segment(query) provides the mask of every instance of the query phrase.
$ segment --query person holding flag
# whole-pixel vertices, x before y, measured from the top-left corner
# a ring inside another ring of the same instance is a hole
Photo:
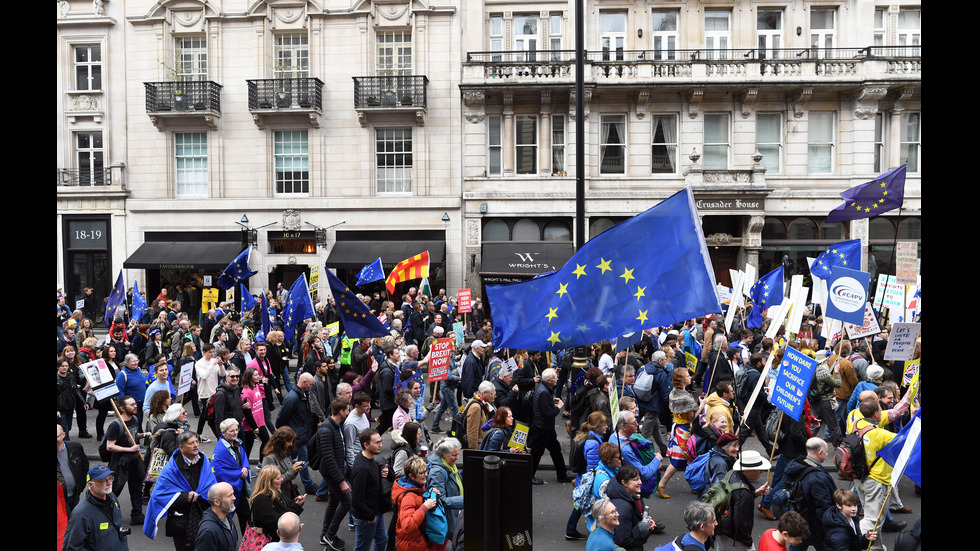
[[[877,530],[879,522],[883,522],[883,515],[892,481],[893,467],[878,456],[878,452],[887,446],[896,437],[895,433],[877,426],[880,416],[880,405],[877,398],[861,400],[859,407],[862,418],[857,420],[854,427],[856,432],[868,429],[864,434],[865,459],[870,473],[857,487],[864,505],[864,516],[860,523],[861,531]],[[884,546],[880,539],[871,543],[870,549],[883,550]],[[896,526],[900,531],[905,525],[905,521],[897,521]]]

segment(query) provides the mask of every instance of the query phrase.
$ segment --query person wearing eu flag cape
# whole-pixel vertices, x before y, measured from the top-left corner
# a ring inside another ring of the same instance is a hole
[[[186,431],[177,436],[178,449],[166,464],[154,485],[147,508],[143,529],[144,534],[151,539],[155,539],[158,530],[157,524],[162,517],[168,516],[165,527],[167,536],[173,538],[176,549],[193,549],[198,527],[204,512],[209,506],[207,495],[211,486],[217,482],[209,460],[199,449],[199,437],[194,431]]]

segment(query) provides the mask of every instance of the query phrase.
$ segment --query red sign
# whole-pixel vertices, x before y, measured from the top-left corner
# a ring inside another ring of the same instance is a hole
[[[461,288],[458,292],[458,308],[459,312],[464,313],[468,313],[472,312],[471,301],[471,289],[467,288]]]
[[[448,379],[450,357],[452,350],[452,339],[448,338],[442,338],[438,339],[434,339],[430,347],[428,377],[428,382],[434,382]]]

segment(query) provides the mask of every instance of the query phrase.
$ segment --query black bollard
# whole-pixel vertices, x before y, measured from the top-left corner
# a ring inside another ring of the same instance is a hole
[[[483,459],[484,477],[484,528],[483,535],[484,551],[499,551],[501,539],[500,512],[500,495],[501,457],[494,455],[488,455]]]

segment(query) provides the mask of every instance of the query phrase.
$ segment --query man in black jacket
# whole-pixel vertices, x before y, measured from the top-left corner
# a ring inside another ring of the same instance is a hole
[[[346,461],[346,453],[342,427],[345,420],[351,409],[347,398],[337,398],[330,403],[331,415],[320,426],[315,435],[317,448],[320,456],[320,464],[319,469],[325,486],[329,493],[329,502],[325,512],[320,540],[321,545],[325,545],[336,551],[343,551],[344,543],[337,536],[339,525],[350,509],[351,503],[351,488],[347,481],[347,477],[350,467]],[[317,499],[321,499],[318,492]]]
[[[231,418],[237,420],[241,426],[244,418],[244,413],[243,402],[241,394],[241,387],[239,386],[240,372],[237,367],[227,367],[225,379],[218,387],[215,394],[214,403],[214,419],[219,420],[223,420]],[[250,426],[255,426],[253,421]]]
[[[386,464],[381,468],[374,458],[381,453],[382,445],[381,434],[375,429],[369,428],[362,431],[359,436],[361,453],[357,454],[351,472],[351,492],[359,498],[352,502],[351,510],[355,526],[355,549],[366,549],[370,547],[368,540],[374,540],[374,549],[384,549],[387,543],[387,536],[382,509],[382,489],[381,478],[388,478],[388,468]]]
[[[236,551],[238,547],[238,535],[234,524],[228,517],[235,512],[235,497],[233,487],[226,482],[219,482],[212,485],[208,492],[208,501],[211,507],[203,513],[195,540],[195,551]]]
[[[831,475],[823,469],[822,464],[829,455],[827,442],[819,437],[811,437],[806,443],[807,456],[791,460],[785,470],[784,481],[790,488],[792,498],[792,486],[799,485],[803,503],[797,502],[797,510],[810,527],[810,537],[801,542],[804,549],[811,545],[820,550],[824,544],[824,533],[822,521],[824,514],[829,508],[834,507],[833,495],[837,487]]]
[[[554,392],[558,379],[556,371],[548,367],[541,375],[541,381],[535,389],[532,399],[532,414],[531,427],[528,439],[528,445],[531,449],[533,466],[532,475],[532,484],[540,485],[545,482],[534,475],[546,448],[549,451],[556,471],[558,483],[570,482],[573,478],[567,475],[561,448],[555,428],[555,419],[564,404],[562,400],[553,398]]]
[[[732,471],[726,475],[725,479],[731,485],[737,485],[736,489],[731,491],[728,510],[729,514],[719,519],[719,534],[717,534],[716,550],[754,549],[754,541],[752,533],[754,522],[754,513],[753,509],[755,497],[766,494],[770,488],[767,483],[756,489],[752,483],[759,480],[765,471],[771,467],[770,463],[755,450],[743,450],[739,460],[735,462]]]
[[[76,442],[65,440],[66,434],[62,426],[57,424],[57,452],[58,458],[57,477],[62,486],[65,498],[66,512],[70,516],[72,511],[78,503],[86,487],[86,478],[89,467],[89,462],[82,445]]]

